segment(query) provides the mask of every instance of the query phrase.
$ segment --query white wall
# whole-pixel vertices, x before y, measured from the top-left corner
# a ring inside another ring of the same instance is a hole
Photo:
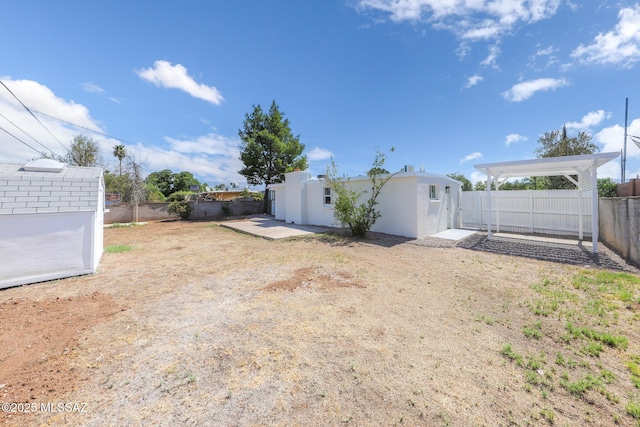
[[[335,222],[333,215],[333,205],[324,205],[324,189],[326,185],[325,181],[321,180],[309,180],[306,185],[306,202],[307,222],[308,224],[330,226],[338,226]],[[335,195],[332,195],[333,200],[335,200]]]
[[[457,228],[459,224],[459,207],[461,184],[442,177],[434,176],[419,176],[417,185],[418,203],[418,234],[419,238],[429,236],[445,230],[449,228]],[[435,184],[437,197],[436,199],[430,199],[430,186]],[[447,195],[446,188],[449,187],[449,194]]]
[[[94,232],[93,241],[93,260],[91,267],[94,271],[96,270],[103,253],[104,243],[103,235],[104,227],[104,208],[105,202],[104,191],[104,186],[103,175],[100,178],[98,193],[98,205],[94,215],[93,228]]]
[[[381,216],[372,227],[372,231],[408,237],[418,237],[418,233],[417,218],[418,214],[417,203],[418,198],[417,193],[416,178],[413,173],[409,176],[395,176],[385,184],[378,198],[379,205],[377,207],[381,214]],[[370,181],[367,180],[358,182],[358,188],[365,189],[369,192],[363,197],[369,198],[371,190],[371,185]]]
[[[285,174],[286,190],[285,200],[286,208],[285,220],[287,223],[302,224],[307,224],[306,219],[306,213],[303,209],[306,203],[306,196],[304,190],[305,185],[311,175],[307,172],[299,171]]]
[[[278,184],[270,186],[270,189],[274,190],[275,194],[275,212],[272,212],[277,220],[286,220],[286,184]]]
[[[68,213],[0,215],[0,288],[96,272],[92,255],[92,233],[96,224],[95,212],[70,212]]]
[[[446,230],[450,224],[452,228],[458,227],[458,219],[461,184],[442,176],[410,172],[397,175],[387,182],[379,195],[377,208],[382,215],[372,227],[373,231],[409,237],[421,238]],[[276,193],[276,208],[275,217],[290,223],[331,226],[339,226],[333,218],[333,206],[324,206],[324,189],[326,184],[323,180],[311,179],[307,172],[295,172],[285,174],[285,185],[278,184],[271,187]],[[356,177],[347,182],[348,186],[357,191],[368,191],[362,197],[362,202],[370,195],[371,183],[368,177]],[[430,185],[436,185],[438,195],[435,200],[430,200]],[[450,188],[450,204],[447,210],[446,186]],[[332,194],[333,202],[336,194]]]

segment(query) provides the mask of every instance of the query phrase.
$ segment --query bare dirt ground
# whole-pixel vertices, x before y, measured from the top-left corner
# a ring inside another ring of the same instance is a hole
[[[266,425],[334,426],[345,425],[503,426],[510,425],[637,425],[633,414],[639,391],[633,366],[640,376],[640,286],[637,274],[614,276],[612,287],[604,288],[595,269],[456,247],[435,247],[379,236],[367,242],[327,236],[272,242],[224,229],[213,223],[171,222],[105,230],[105,245],[131,244],[130,252],[104,254],[97,274],[0,291],[0,402],[32,403],[36,413],[0,412],[0,425],[169,425],[255,426]],[[43,412],[41,403],[70,403],[66,411]],[[604,332],[628,341],[607,344]],[[568,331],[567,321],[588,329]],[[605,343],[599,352],[587,346]]]

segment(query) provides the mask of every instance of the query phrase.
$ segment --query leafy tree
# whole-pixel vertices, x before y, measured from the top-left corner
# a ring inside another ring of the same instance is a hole
[[[113,154],[119,161],[119,175],[122,175],[122,162],[125,157],[126,157],[126,150],[124,145],[115,145],[114,147]]]
[[[120,193],[122,201],[127,202],[154,201],[164,201],[164,196],[156,189],[154,190],[151,186],[145,185],[141,177],[141,166],[133,156],[127,156],[123,173],[117,175],[107,170],[104,175],[106,192],[111,193]]]
[[[65,161],[70,165],[75,166],[82,166],[89,167],[96,166],[100,161],[100,157],[99,153],[100,151],[98,143],[91,138],[83,135],[77,135],[74,139],[65,157]]]
[[[303,170],[307,169],[307,157],[302,155],[305,146],[300,141],[300,135],[294,136],[291,130],[289,120],[284,117],[284,113],[280,112],[278,105],[273,101],[269,110],[266,114],[259,105],[255,106],[251,114],[246,114],[242,127],[239,131],[239,136],[242,141],[240,148],[240,159],[245,166],[237,172],[246,177],[248,183],[252,185],[265,185],[264,213],[268,210],[267,185],[284,181],[284,172],[289,172],[296,169]]]
[[[146,183],[144,189],[146,196],[146,200],[149,202],[163,202],[167,199],[166,198],[160,190],[155,185],[147,183],[147,185]]]
[[[157,187],[162,194],[166,197],[168,197],[173,193],[180,191],[191,191],[191,185],[197,185],[201,190],[204,186],[189,172],[174,173],[168,169],[151,173],[147,178],[147,184],[151,184]]]
[[[373,165],[368,174],[371,181],[371,192],[367,200],[362,201],[363,196],[367,194],[367,190],[357,191],[350,187],[349,182],[341,178],[337,167],[333,159],[327,169],[325,181],[335,195],[334,210],[334,217],[340,224],[349,228],[352,236],[357,237],[364,237],[382,214],[376,209],[377,199],[385,185],[395,174],[381,174],[387,155],[377,150]]]
[[[599,178],[597,181],[598,193],[598,197],[617,197],[617,190],[616,192],[617,184],[610,178]]]
[[[562,130],[558,130],[547,132],[538,139],[540,145],[535,151],[536,157],[541,158],[587,154],[591,154],[599,151],[598,146],[592,142],[592,138],[590,134],[582,131],[575,137],[568,137],[565,125]],[[549,189],[574,189],[576,186],[564,177],[560,176],[554,177],[545,177],[541,179],[544,188]]]
[[[222,183],[220,184],[218,184],[213,187],[213,190],[218,191],[229,191],[229,190],[228,186]]]
[[[156,186],[165,197],[167,197],[174,192],[173,181],[173,174],[171,170],[167,169],[157,172],[153,172],[149,174],[146,180],[148,184],[152,184]]]
[[[456,172],[457,173],[448,174],[447,176],[458,181],[462,182],[462,191],[472,191],[473,189],[473,185],[470,180],[465,177],[462,173]]]
[[[192,173],[183,171],[179,173],[173,174],[173,186],[174,192],[179,191],[192,191],[191,188],[192,185],[197,185],[200,189],[201,185],[200,182],[194,177]]]

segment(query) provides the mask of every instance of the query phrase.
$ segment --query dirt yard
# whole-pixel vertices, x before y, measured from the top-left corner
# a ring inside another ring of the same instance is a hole
[[[75,426],[132,425],[255,426],[270,425],[329,426],[482,426],[533,425],[584,426],[637,425],[640,411],[640,276],[454,247],[435,247],[379,236],[363,243],[329,235],[284,241],[268,241],[221,228],[214,223],[171,222],[105,230],[105,246],[130,245],[132,249],[103,255],[98,274],[0,290],[0,400],[2,404],[1,425],[70,425]]]

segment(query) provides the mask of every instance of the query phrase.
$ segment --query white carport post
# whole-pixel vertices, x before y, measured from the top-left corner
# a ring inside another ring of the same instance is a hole
[[[591,179],[592,195],[592,243],[593,253],[598,253],[599,224],[598,200],[597,175],[597,163],[595,160],[590,168]]]
[[[491,169],[487,169],[485,172],[487,176],[487,188],[488,210],[488,222],[487,226],[488,234],[488,240],[491,240],[492,236],[492,229],[491,231],[492,223],[492,206],[491,187],[494,181],[496,182],[496,189],[498,189],[500,184],[499,179],[503,172],[500,172],[494,175],[494,173]],[[499,218],[497,224],[497,232],[499,232]],[[499,215],[499,213],[496,214]]]
[[[492,174],[488,169],[487,171],[487,186],[488,214],[488,223],[487,227],[488,233],[487,240],[491,240],[492,236],[491,232],[492,216],[492,207],[491,190],[492,178]]]

